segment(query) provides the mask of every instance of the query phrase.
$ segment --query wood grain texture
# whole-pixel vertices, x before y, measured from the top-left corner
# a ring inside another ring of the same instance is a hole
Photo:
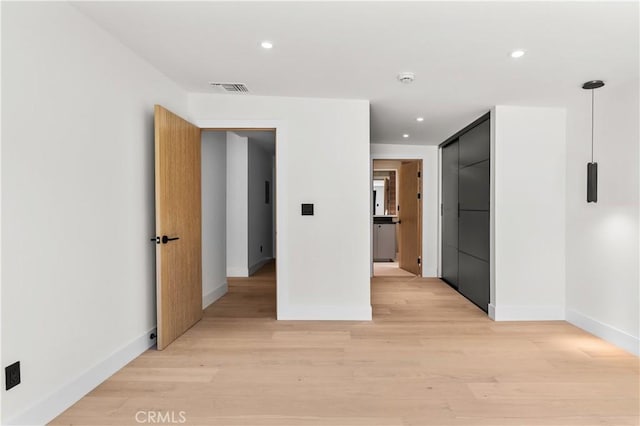
[[[376,170],[399,170],[401,166],[402,160],[392,160],[380,159],[376,159],[374,160],[373,161],[373,169]]]
[[[418,173],[421,169],[420,164],[420,160],[402,161],[400,172],[399,199],[400,208],[398,215],[400,220],[399,231],[399,242],[400,246],[399,255],[399,267],[416,275],[421,276],[421,265],[416,261],[421,255],[421,200],[417,199],[417,195],[420,191],[420,178],[418,178]]]
[[[139,410],[184,411],[187,425],[293,426],[458,425],[512,426],[547,425],[560,426],[637,425],[639,421],[639,359],[565,322],[491,322],[481,310],[439,280],[419,278],[373,278],[372,285],[373,322],[326,321],[275,321],[275,284],[272,264],[249,279],[231,281],[228,294],[206,309],[204,318],[161,353],[151,349],[121,370],[52,422],[52,424],[115,425],[136,424],[134,416]]]
[[[156,245],[156,257],[157,279],[156,285],[158,349],[162,350],[199,320],[202,316],[201,198],[201,142],[200,129],[160,106],[155,105],[155,178],[156,200],[156,236],[180,237],[178,240]]]
[[[413,277],[416,275],[409,272],[399,268],[398,262],[373,262],[373,276],[378,277]]]

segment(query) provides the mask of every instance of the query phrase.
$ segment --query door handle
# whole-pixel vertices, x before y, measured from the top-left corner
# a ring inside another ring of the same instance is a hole
[[[170,241],[179,240],[179,237],[177,237],[171,238],[165,235],[163,237],[162,235],[162,240],[161,240],[163,244],[167,244]]]

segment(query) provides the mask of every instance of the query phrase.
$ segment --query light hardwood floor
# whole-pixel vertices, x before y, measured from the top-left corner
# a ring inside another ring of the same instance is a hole
[[[416,275],[400,268],[398,262],[373,262],[373,273],[374,277],[415,277]]]
[[[205,311],[204,319],[162,352],[148,350],[57,418],[52,424],[136,424],[135,415],[139,410],[173,412],[176,422],[182,410],[187,424],[269,426],[301,425],[368,426],[391,425],[637,425],[639,421],[639,359],[564,322],[526,322],[494,323],[472,304],[437,279],[403,278],[374,278],[372,285],[373,322],[276,321],[273,270],[270,266],[250,279],[231,282],[229,293]]]

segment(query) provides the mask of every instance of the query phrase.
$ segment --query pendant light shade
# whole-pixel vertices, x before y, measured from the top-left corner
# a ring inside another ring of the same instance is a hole
[[[598,164],[594,160],[593,151],[594,153],[594,90],[602,87],[606,84],[601,80],[591,80],[583,84],[582,88],[586,90],[591,90],[591,161],[587,165],[587,202],[597,202],[597,182],[598,172],[597,174]]]
[[[597,202],[597,174],[598,164],[595,162],[591,162],[587,164],[587,202]]]

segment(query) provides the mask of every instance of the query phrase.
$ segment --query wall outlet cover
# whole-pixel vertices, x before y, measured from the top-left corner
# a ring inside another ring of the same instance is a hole
[[[302,209],[302,215],[314,215],[314,204],[303,204],[301,205]]]
[[[5,368],[5,377],[6,391],[16,386],[21,383],[20,368],[20,363],[19,361],[10,365]]]

